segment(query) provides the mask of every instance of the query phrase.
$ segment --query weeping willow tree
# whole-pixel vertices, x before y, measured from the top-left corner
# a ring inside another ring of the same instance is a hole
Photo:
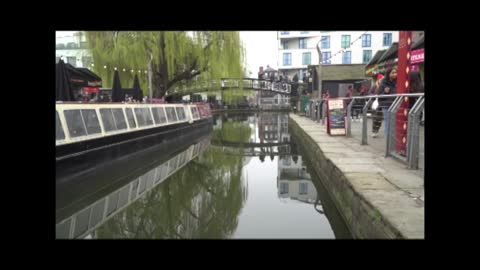
[[[133,82],[134,74],[139,75],[140,84],[144,94],[148,95],[148,70],[151,66],[152,76],[152,89],[154,98],[161,98],[169,88],[181,83],[188,83],[197,79],[205,80],[220,79],[224,77],[242,78],[244,69],[244,48],[240,39],[239,32],[231,31],[222,32],[212,31],[203,31],[190,33],[179,31],[138,32],[128,31],[113,31],[109,32],[87,31],[86,38],[95,63],[94,71],[101,76],[106,87],[111,87],[113,79],[114,68],[117,67],[120,72],[121,81],[124,88],[130,87]]]

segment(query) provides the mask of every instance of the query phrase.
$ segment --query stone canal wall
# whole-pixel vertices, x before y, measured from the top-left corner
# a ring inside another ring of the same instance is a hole
[[[326,134],[325,127],[306,118],[291,114],[289,125],[292,134],[312,163],[314,170],[329,193],[354,238],[383,239],[424,238],[424,213],[423,178],[414,172],[406,170],[399,162],[384,158],[382,154],[369,151],[368,147],[357,145],[346,137],[332,137]]]

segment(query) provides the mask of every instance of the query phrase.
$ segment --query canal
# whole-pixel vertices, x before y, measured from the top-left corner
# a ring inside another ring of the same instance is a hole
[[[290,135],[288,113],[261,112],[263,113],[225,114],[214,115],[213,130],[189,142],[175,143],[178,148],[171,151],[163,150],[139,162],[140,157],[135,159],[138,164],[146,164],[133,173],[129,169],[128,173],[122,172],[122,166],[114,169],[102,165],[88,174],[90,178],[101,178],[103,182],[117,183],[104,188],[96,186],[93,191],[81,185],[60,193],[57,188],[57,217],[56,234],[57,238],[109,239],[114,238],[163,239],[182,239],[301,238],[315,238],[320,239],[351,238],[348,230],[324,187],[311,168],[310,161],[303,158],[301,142]]]

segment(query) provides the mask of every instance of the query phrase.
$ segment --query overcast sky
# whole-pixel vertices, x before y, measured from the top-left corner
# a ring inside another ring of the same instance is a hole
[[[278,55],[277,42],[277,31],[241,31],[240,36],[243,41],[246,48],[246,54],[247,70],[252,72],[252,76],[256,77],[257,71],[258,73],[259,66],[264,66],[271,65],[269,66],[277,70],[277,59]]]

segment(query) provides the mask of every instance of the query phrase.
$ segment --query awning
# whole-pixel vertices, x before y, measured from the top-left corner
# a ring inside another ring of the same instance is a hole
[[[86,68],[77,68],[73,66],[70,64],[65,64],[68,71],[71,79],[71,83],[75,86],[82,87],[101,87],[102,85],[102,81],[100,77],[91,71]]]
[[[385,62],[392,59],[398,58],[398,42],[394,42],[389,48],[380,58],[378,61],[379,63],[384,62]]]
[[[365,75],[367,76],[371,76],[375,75],[375,71],[377,68],[377,63],[380,58],[386,51],[387,50],[379,50],[374,56],[367,64],[365,68]]]
[[[412,46],[412,50],[417,50],[423,48],[424,48],[424,36],[420,37]]]

